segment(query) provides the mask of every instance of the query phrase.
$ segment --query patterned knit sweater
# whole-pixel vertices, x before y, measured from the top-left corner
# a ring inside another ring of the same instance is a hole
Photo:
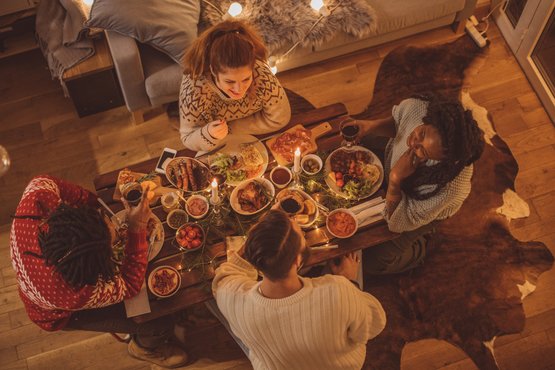
[[[322,370],[361,369],[365,359],[367,341],[376,336],[384,329],[386,321],[385,312],[376,298],[367,293],[361,291],[343,276],[326,275],[315,279],[301,278],[303,286],[299,291],[288,297],[281,299],[269,299],[260,294],[258,288],[257,271],[247,262],[232,251],[228,260],[217,269],[212,287],[219,308],[229,322],[232,331],[249,349],[249,358],[254,368],[262,370],[282,369],[295,370],[317,369]]]
[[[95,286],[85,286],[80,289],[74,289],[68,285],[52,266],[46,266],[44,260],[24,253],[28,251],[42,255],[38,240],[38,234],[42,221],[33,217],[45,218],[62,202],[72,206],[87,205],[94,207],[98,206],[96,196],[83,188],[49,176],[42,175],[34,178],[28,185],[16,210],[16,218],[13,222],[10,237],[10,248],[13,267],[16,273],[20,296],[30,319],[44,330],[52,331],[62,329],[69,320],[73,311],[104,307],[121,301],[138,293],[144,280],[147,260],[146,232],[128,234],[128,243],[125,248],[125,257],[118,276],[111,282],[98,281]]]
[[[384,208],[384,216],[391,231],[396,232],[403,232],[413,230],[428,224],[433,221],[447,218],[456,213],[470,193],[471,187],[471,179],[473,171],[473,165],[468,165],[457,176],[435,195],[425,200],[416,200],[409,198],[403,193],[401,201],[391,216],[388,216],[388,211]],[[406,99],[392,109],[392,113],[397,131],[396,137],[390,140],[385,150],[385,179],[389,178],[390,170],[408,148],[407,143],[407,138],[416,127],[423,124],[422,118],[426,115],[428,102],[417,99]],[[435,185],[424,185],[417,189],[423,194],[435,190]],[[439,163],[433,160],[429,160],[424,164],[429,166]]]
[[[276,131],[283,127],[289,122],[291,115],[291,109],[284,89],[265,63],[256,61],[253,73],[253,82],[243,99],[235,100],[228,97],[214,84],[211,78],[202,77],[194,82],[189,75],[183,75],[180,94],[180,134],[182,142],[186,148],[197,151],[212,149],[222,141],[214,138],[208,133],[207,124],[216,120],[222,119],[227,121],[231,133],[238,134],[262,134]]]

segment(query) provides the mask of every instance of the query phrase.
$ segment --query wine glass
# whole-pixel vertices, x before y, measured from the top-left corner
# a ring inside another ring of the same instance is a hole
[[[356,120],[350,117],[348,117],[340,122],[340,132],[343,138],[341,145],[349,148],[356,144],[356,140],[360,130],[360,128]]]
[[[1,177],[9,170],[11,163],[10,158],[6,149],[1,144],[0,146],[0,177]]]

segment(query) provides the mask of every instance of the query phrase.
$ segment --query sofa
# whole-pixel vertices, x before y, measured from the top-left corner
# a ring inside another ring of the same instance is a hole
[[[368,0],[377,13],[377,29],[362,40],[345,34],[338,34],[331,41],[319,46],[297,48],[278,64],[279,71],[295,68],[363,49],[443,26],[452,25],[455,32],[463,31],[466,19],[473,13],[477,0]],[[146,109],[178,100],[182,72],[181,66],[166,55],[150,46],[139,43],[134,39],[116,32],[107,30],[106,36],[127,108],[134,113],[135,120],[140,122],[142,118],[141,112]]]

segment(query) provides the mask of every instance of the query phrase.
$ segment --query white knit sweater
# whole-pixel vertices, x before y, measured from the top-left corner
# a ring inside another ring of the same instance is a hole
[[[197,80],[192,80],[190,75],[183,75],[180,93],[180,136],[183,143],[186,148],[197,151],[212,149],[222,141],[214,138],[208,133],[207,124],[216,120],[222,119],[227,121],[231,133],[256,135],[276,131],[285,126],[289,122],[291,115],[291,108],[285,91],[277,79],[266,64],[260,61],[256,61],[253,71],[253,80],[252,84],[244,97],[238,100],[227,97],[214,83],[211,78],[202,77]]]
[[[287,298],[279,299],[268,299],[258,292],[257,271],[246,261],[232,251],[228,260],[217,269],[212,288],[219,308],[228,321],[233,332],[249,349],[249,357],[254,369],[321,370],[361,369],[365,359],[367,341],[380,333],[385,326],[386,320],[385,313],[379,301],[369,294],[361,291],[345,278],[340,276],[328,275],[314,279],[302,278],[303,288]]]
[[[388,212],[385,208],[383,214],[388,224],[389,229],[394,232],[403,232],[413,230],[428,224],[433,221],[447,218],[456,213],[470,193],[473,165],[464,167],[460,174],[435,195],[425,200],[413,200],[402,193],[402,199],[392,215],[388,217]],[[407,138],[416,127],[423,124],[422,118],[426,115],[428,102],[417,99],[406,99],[392,109],[392,115],[394,119],[397,131],[396,137],[390,140],[385,150],[385,179],[389,178],[390,170],[408,148],[407,144]],[[418,188],[421,193],[426,193],[435,189],[435,185],[426,185]],[[433,160],[428,160],[425,165],[430,166],[439,162]]]

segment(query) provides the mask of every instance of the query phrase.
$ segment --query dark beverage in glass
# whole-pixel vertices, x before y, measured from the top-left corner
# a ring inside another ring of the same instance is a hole
[[[360,130],[360,128],[356,120],[350,118],[343,120],[340,124],[340,132],[344,140],[341,145],[345,145],[348,147],[354,145]]]
[[[280,206],[284,212],[288,213],[289,214],[296,214],[301,209],[301,205],[298,202],[298,201],[292,198],[286,198],[280,202]]]

